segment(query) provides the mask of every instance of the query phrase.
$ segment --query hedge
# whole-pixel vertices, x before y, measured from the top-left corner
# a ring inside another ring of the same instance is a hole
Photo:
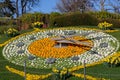
[[[97,17],[96,19],[95,17],[90,15],[86,13],[82,14],[83,13],[76,13],[72,14],[65,14],[61,16],[56,17],[53,22],[54,24],[51,25],[54,26],[55,26],[56,23],[56,26],[60,27],[67,26],[74,26],[85,25],[96,26],[98,23]]]

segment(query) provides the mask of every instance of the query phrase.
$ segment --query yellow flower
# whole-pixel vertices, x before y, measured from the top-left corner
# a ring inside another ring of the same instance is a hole
[[[25,80],[39,80],[47,78],[53,74],[50,73],[43,75],[31,74],[27,73],[26,75],[27,79]],[[16,70],[18,69],[11,68],[8,66],[6,66],[6,69],[13,73],[17,74],[23,77],[24,77],[25,73],[22,71]]]
[[[58,73],[60,71],[58,70],[55,68],[54,68],[52,70],[54,73]]]
[[[93,77],[93,76],[86,75],[86,79],[89,80],[108,80],[103,78],[102,79]],[[72,73],[73,76],[81,78],[84,78],[84,74]]]
[[[120,52],[116,52],[118,53],[114,53],[113,55],[109,56],[103,60],[105,61],[103,62],[107,62],[112,64],[116,64],[120,63]]]
[[[112,27],[114,25],[112,24],[111,24],[105,21],[106,22],[99,23],[98,26],[99,28],[103,28]]]
[[[35,27],[39,27],[43,25],[45,23],[41,22],[38,21],[31,24],[33,25],[31,26]]]

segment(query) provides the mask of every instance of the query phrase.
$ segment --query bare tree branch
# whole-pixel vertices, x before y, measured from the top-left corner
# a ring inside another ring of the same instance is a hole
[[[92,10],[91,2],[88,0],[60,0],[59,4],[58,2],[57,5],[57,9],[61,12],[74,12],[78,11],[82,12],[89,11],[91,8]]]

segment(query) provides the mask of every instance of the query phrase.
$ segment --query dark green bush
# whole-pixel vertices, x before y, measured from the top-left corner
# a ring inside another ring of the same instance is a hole
[[[61,14],[57,12],[52,12],[49,17],[49,24],[50,26],[54,26],[55,24],[54,20],[55,21],[54,19],[59,16],[61,16]]]
[[[113,24],[113,28],[120,28],[120,15],[118,14],[106,12],[90,12],[87,14],[90,14],[96,17],[99,21],[99,23],[102,22],[107,21],[105,22],[112,23]]]
[[[94,16],[99,19],[109,19],[107,18],[114,19],[120,19],[120,15],[115,13],[105,12],[106,11],[102,11],[98,12],[91,12],[87,13],[90,14]]]
[[[0,20],[0,25],[2,26],[15,25],[17,24],[13,24],[16,22],[15,19],[13,19],[9,17],[1,17]]]
[[[0,34],[4,34],[4,30],[5,32],[8,28],[4,26],[0,26]]]
[[[5,34],[3,33],[9,29],[9,28],[13,28],[17,30],[18,28],[15,26],[10,25],[8,26],[0,26],[0,34]]]
[[[61,16],[56,17],[53,22],[53,23],[57,23],[55,24],[59,27],[66,26],[73,26],[86,25],[96,26],[98,24],[97,19],[98,18],[94,18],[96,17],[90,15],[86,13],[82,14],[83,13],[74,13],[70,14],[65,14]],[[53,24],[52,24],[53,27],[55,25]]]

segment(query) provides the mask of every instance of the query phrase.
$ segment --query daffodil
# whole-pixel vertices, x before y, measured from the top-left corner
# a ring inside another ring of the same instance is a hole
[[[109,23],[105,21],[105,22],[100,23],[99,22],[98,27],[102,29],[112,27],[114,25],[110,23]]]
[[[42,27],[44,23],[42,22],[37,21],[37,22],[32,23],[33,29],[34,27],[37,28],[41,28]]]

